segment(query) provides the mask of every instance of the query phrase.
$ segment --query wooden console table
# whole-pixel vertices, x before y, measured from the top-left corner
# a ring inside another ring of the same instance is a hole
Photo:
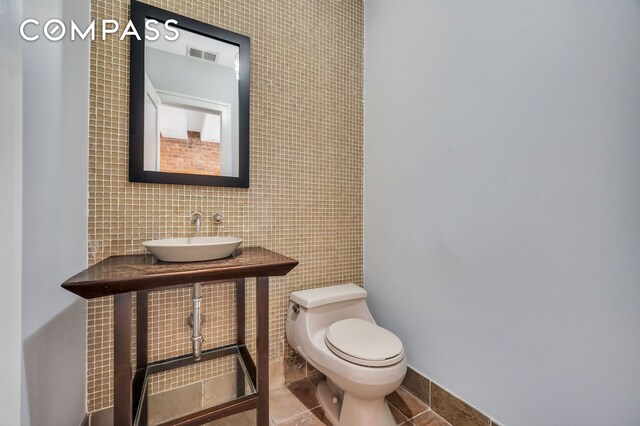
[[[269,276],[284,276],[299,263],[295,260],[260,247],[241,248],[233,257],[211,261],[187,263],[172,263],[162,262],[150,255],[135,255],[110,257],[67,280],[62,287],[86,299],[114,295],[114,425],[146,425],[146,387],[148,378],[151,374],[234,354],[238,357],[237,382],[237,397],[231,401],[163,423],[162,426],[179,425],[187,426],[200,425],[233,414],[256,408],[258,426],[269,426],[269,310],[268,295]],[[148,362],[147,352],[148,318],[148,291],[164,290],[201,281],[205,285],[214,285],[231,281],[235,279],[236,299],[237,340],[235,344],[204,351],[200,361],[195,361],[191,354],[152,363]],[[256,277],[257,368],[246,347],[245,340],[245,281],[246,277]],[[132,292],[137,292],[136,303],[137,312],[136,331],[136,370],[134,375],[131,361],[132,327]],[[240,367],[246,371],[256,392],[246,396],[240,381],[245,379]]]

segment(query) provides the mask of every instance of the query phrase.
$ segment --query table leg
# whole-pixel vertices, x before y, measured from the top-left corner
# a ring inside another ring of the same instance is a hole
[[[132,297],[130,292],[114,295],[114,426],[132,425],[132,378],[131,353]]]
[[[147,394],[142,395],[144,388],[144,384],[145,372],[148,365],[148,290],[140,290],[136,292],[136,372],[133,379],[132,392],[133,410],[140,410],[138,421],[138,425],[147,425],[148,413]],[[141,398],[145,398],[141,405]]]
[[[148,363],[148,291],[144,290],[136,291],[137,296],[136,301],[136,352],[137,356],[136,369],[147,367]]]
[[[257,345],[258,361],[257,365],[258,375],[257,381],[258,389],[258,395],[257,422],[258,426],[267,426],[270,424],[269,419],[269,293],[268,289],[269,277],[256,277],[256,299]]]
[[[245,297],[245,278],[236,279],[236,316],[237,334],[236,341],[238,345],[245,345]],[[236,396],[241,397],[245,395],[245,381],[246,379],[239,358],[236,363]]]

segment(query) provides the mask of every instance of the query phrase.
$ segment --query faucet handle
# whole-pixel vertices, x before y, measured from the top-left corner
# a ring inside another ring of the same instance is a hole
[[[212,221],[217,224],[218,224],[222,223],[223,219],[223,214],[220,212],[214,212],[212,216]]]

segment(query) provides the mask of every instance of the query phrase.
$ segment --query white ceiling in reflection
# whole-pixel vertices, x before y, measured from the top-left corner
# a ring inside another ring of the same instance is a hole
[[[196,48],[205,51],[217,53],[219,56],[216,62],[217,64],[231,68],[235,68],[236,64],[236,58],[239,52],[238,46],[223,42],[181,29],[179,29],[180,37],[174,41],[167,41],[163,36],[172,34],[166,31],[163,25],[159,25],[155,27],[161,34],[159,38],[154,41],[145,41],[147,47],[161,50],[183,56],[187,56],[187,47]],[[154,33],[148,32],[149,37]]]
[[[168,138],[183,139],[188,139],[187,131],[196,132],[200,132],[200,139],[204,142],[220,142],[221,121],[221,117],[218,115],[195,110],[186,109],[183,107],[173,107],[165,104],[161,104],[158,110],[159,118],[158,122],[161,135]]]

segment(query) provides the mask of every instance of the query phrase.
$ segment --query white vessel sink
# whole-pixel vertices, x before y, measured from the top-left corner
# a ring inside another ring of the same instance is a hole
[[[160,260],[170,262],[187,262],[211,260],[223,258],[230,256],[238,246],[242,243],[243,239],[232,237],[191,237],[189,238],[174,238],[148,241],[143,243],[146,248]]]

